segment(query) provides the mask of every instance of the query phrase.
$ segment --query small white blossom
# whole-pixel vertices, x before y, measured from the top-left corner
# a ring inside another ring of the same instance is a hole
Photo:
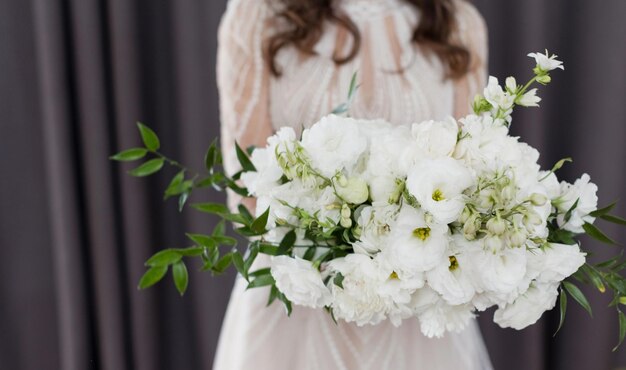
[[[558,56],[554,55],[549,55],[548,51],[546,50],[545,54],[539,53],[530,53],[527,55],[535,60],[537,65],[542,71],[547,72],[551,71],[558,68],[564,70],[563,63],[555,58]]]

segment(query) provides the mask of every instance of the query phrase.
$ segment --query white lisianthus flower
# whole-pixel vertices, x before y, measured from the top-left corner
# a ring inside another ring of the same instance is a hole
[[[597,193],[598,189],[597,185],[591,182],[589,174],[583,174],[573,185],[565,182],[561,182],[561,196],[552,202],[557,208],[559,212],[557,220],[559,226],[566,230],[576,233],[584,233],[583,225],[586,223],[593,223],[596,219],[589,214],[596,210],[598,201]],[[573,206],[578,201],[575,209],[571,213],[569,221],[565,221],[565,215]]]
[[[558,289],[559,283],[540,283],[536,282],[531,284],[528,290],[517,298],[512,304],[508,304],[497,309],[494,315],[494,321],[500,326],[504,328],[510,327],[519,330],[524,328],[537,322],[544,312],[550,310],[555,306],[558,294]]]
[[[406,187],[410,194],[414,196],[424,210],[432,215],[438,223],[447,224],[457,220],[465,205],[462,192],[473,185],[473,178],[468,169],[456,160],[448,157],[434,159],[428,159],[420,162],[410,170],[406,183]]]
[[[294,258],[286,256],[277,256],[271,258],[271,274],[276,282],[276,287],[291,301],[295,304],[313,308],[321,308],[330,305],[332,298],[330,291],[324,284],[320,272],[314,268],[311,262],[297,257]]]
[[[369,197],[368,185],[363,179],[356,177],[352,177],[343,181],[339,181],[336,187],[337,195],[341,198],[348,203],[356,204],[360,204],[366,202]]]
[[[446,262],[447,257],[446,252],[449,240],[447,225],[425,222],[424,213],[406,205],[399,214],[395,224],[391,224],[391,234],[389,238],[389,245],[382,251],[397,274],[403,279],[408,278],[417,273],[427,271]]]
[[[472,307],[469,305],[461,305],[453,306],[448,304],[433,290],[427,287],[417,290],[413,296],[412,304],[413,308],[419,319],[421,332],[426,336],[430,338],[441,338],[446,331],[459,332],[466,328],[470,321],[474,316]]]
[[[427,121],[412,125],[411,130],[412,136],[417,144],[411,147],[417,153],[422,154],[428,157],[433,158],[449,156],[454,152],[457,141],[459,128],[455,118],[449,117],[445,120],[441,121]]]
[[[385,319],[390,301],[379,293],[380,284],[389,277],[370,257],[362,254],[350,254],[345,257],[332,260],[328,263],[327,268],[330,273],[341,273],[344,277],[340,288],[331,279],[330,288],[333,296],[332,303],[333,314],[338,319],[342,319],[348,322],[355,322],[359,327],[368,324],[374,325]]]
[[[490,76],[488,81],[488,85],[484,88],[483,94],[486,100],[495,108],[499,108],[505,111],[509,110],[513,105],[515,100],[515,96],[503,90],[498,81],[497,77]]]
[[[254,165],[256,169],[256,172],[246,172],[242,173],[241,178],[243,184],[248,190],[250,194],[255,196],[267,194],[274,188],[279,185],[278,182],[283,174],[282,170],[278,164],[274,155],[274,153],[265,148],[260,148],[254,150],[251,156],[251,161]]]
[[[442,264],[436,267],[432,270],[426,273],[426,279],[430,287],[439,293],[446,302],[451,305],[458,305],[467,303],[471,301],[475,293],[475,289],[472,278],[475,273],[472,269],[471,260],[462,253],[459,253],[453,256],[450,256],[448,264]]]
[[[569,245],[554,243],[550,243],[547,247],[533,251],[534,253],[529,255],[529,259],[533,262],[528,264],[533,266],[532,268],[537,270],[538,274],[535,278],[537,281],[547,283],[560,282],[575,273],[586,261],[586,253],[582,252],[577,244]]]
[[[317,170],[323,175],[330,178],[340,171],[344,169],[350,172],[366,149],[368,143],[367,139],[359,130],[355,120],[334,115],[324,117],[310,128],[304,131],[302,137],[302,145],[306,151],[311,161],[313,168]]]
[[[538,107],[541,100],[541,98],[536,95],[537,90],[538,89],[534,88],[525,93],[525,94],[518,98],[517,103],[522,106],[529,107]]]
[[[528,57],[535,59],[537,65],[542,71],[547,72],[551,71],[558,68],[564,70],[563,63],[555,58],[558,56],[554,55],[549,55],[548,51],[546,50],[545,54],[539,53],[528,53]]]

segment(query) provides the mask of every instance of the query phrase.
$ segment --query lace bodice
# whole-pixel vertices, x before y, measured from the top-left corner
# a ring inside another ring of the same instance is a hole
[[[464,1],[456,1],[458,29],[455,36],[472,52],[471,73],[459,81],[444,80],[442,63],[434,56],[426,55],[410,39],[420,16],[413,6],[403,0],[341,0],[336,3],[359,28],[362,39],[360,51],[353,60],[343,65],[337,65],[331,60],[336,48],[339,52],[350,49],[351,37],[342,29],[332,24],[326,24],[322,38],[315,47],[316,55],[304,57],[294,48],[283,48],[276,57],[283,74],[280,78],[272,76],[263,58],[263,41],[274,29],[276,22],[269,22],[279,6],[275,0],[230,0],[219,30],[218,83],[220,94],[223,151],[227,170],[232,170],[237,166],[232,145],[236,139],[243,147],[251,145],[261,146],[273,131],[281,126],[307,127],[345,101],[351,78],[354,72],[358,72],[360,88],[350,110],[352,116],[360,118],[384,118],[394,123],[403,124],[466,114],[472,98],[484,84],[486,77],[487,45],[484,21],[472,5]]]

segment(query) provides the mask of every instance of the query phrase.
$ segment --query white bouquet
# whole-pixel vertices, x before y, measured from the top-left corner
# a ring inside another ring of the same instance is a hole
[[[626,331],[626,320],[618,307],[626,293],[626,285],[618,273],[624,267],[619,257],[597,265],[587,264],[586,255],[575,238],[584,232],[605,242],[613,242],[592,224],[597,217],[623,224],[625,220],[608,214],[612,206],[598,210],[597,188],[586,173],[572,184],[559,181],[554,173],[569,159],[561,160],[548,172],[538,166],[539,152],[508,133],[514,106],[537,106],[540,100],[532,83],[549,84],[550,72],[563,64],[548,54],[528,54],[536,60],[533,79],[522,87],[510,76],[501,87],[494,76],[473,105],[474,113],[457,121],[453,118],[398,126],[383,120],[360,120],[337,114],[328,115],[298,136],[292,128],[284,128],[268,139],[266,147],[253,150],[250,156],[237,146],[237,154],[243,169],[232,178],[214,170],[221,158],[214,144],[207,154],[208,176],[186,180],[186,168],[174,178],[166,194],[181,196],[181,207],[193,189],[210,185],[230,188],[243,195],[257,198],[256,215],[252,215],[241,205],[235,214],[222,204],[194,204],[195,209],[216,214],[239,225],[235,231],[252,239],[245,256],[235,249],[220,256],[219,245],[234,245],[234,239],[224,236],[222,223],[212,235],[188,235],[197,245],[186,249],[162,251],[146,262],[150,268],[140,283],[141,288],[155,284],[172,265],[174,279],[182,294],[188,282],[183,256],[202,256],[205,268],[219,273],[232,263],[252,287],[270,286],[270,302],[280,299],[291,313],[291,304],[326,310],[336,319],[363,325],[389,320],[395,325],[416,316],[426,337],[442,337],[446,331],[461,331],[478,312],[497,305],[493,321],[501,326],[521,329],[535,323],[544,312],[553,308],[559,296],[563,319],[568,294],[591,313],[588,301],[573,281],[593,283],[599,290],[613,289],[620,320],[620,343]],[[158,140],[150,128],[140,126],[146,148],[137,148],[118,154],[114,159],[129,160],[152,152],[158,157],[133,171],[136,176],[154,173],[167,162],[179,165],[158,153]],[[258,253],[271,255],[271,266],[250,271]],[[348,101],[357,89],[353,79]],[[347,104],[335,112],[346,113]]]

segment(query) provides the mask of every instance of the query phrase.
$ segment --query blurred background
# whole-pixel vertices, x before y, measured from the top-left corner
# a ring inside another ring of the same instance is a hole
[[[215,82],[216,31],[227,0],[0,0],[0,369],[210,369],[234,274],[213,279],[192,269],[190,291],[181,299],[169,279],[146,292],[136,290],[145,259],[161,248],[186,246],[184,231],[199,232],[211,228],[214,219],[188,211],[178,214],[175,201],[163,202],[161,193],[173,173],[167,171],[151,179],[134,179],[124,174],[129,167],[109,162],[108,155],[140,143],[134,122],[143,121],[160,133],[164,153],[200,169],[204,152],[219,130],[218,100]],[[476,0],[476,5],[488,22],[490,37],[490,74],[503,78],[511,74],[525,80],[533,64],[525,53],[547,48],[565,60],[566,70],[553,73],[553,84],[541,91],[542,109],[516,112],[513,130],[542,152],[542,164],[548,168],[561,157],[572,156],[576,161],[560,172],[563,179],[572,180],[586,170],[600,187],[600,202],[606,204],[618,198],[624,200],[615,213],[626,215],[626,16],[625,0],[536,0],[516,1]],[[480,315],[481,326],[496,369],[613,369],[626,365],[626,347],[611,353],[619,335],[615,310],[605,308],[610,297],[586,290],[595,310],[593,320],[571,300],[563,330],[553,339],[559,312],[545,314],[539,324],[523,331],[504,330],[491,323],[491,311]],[[599,258],[616,250],[586,241],[585,246]],[[626,233],[608,225],[603,229],[626,245]]]

